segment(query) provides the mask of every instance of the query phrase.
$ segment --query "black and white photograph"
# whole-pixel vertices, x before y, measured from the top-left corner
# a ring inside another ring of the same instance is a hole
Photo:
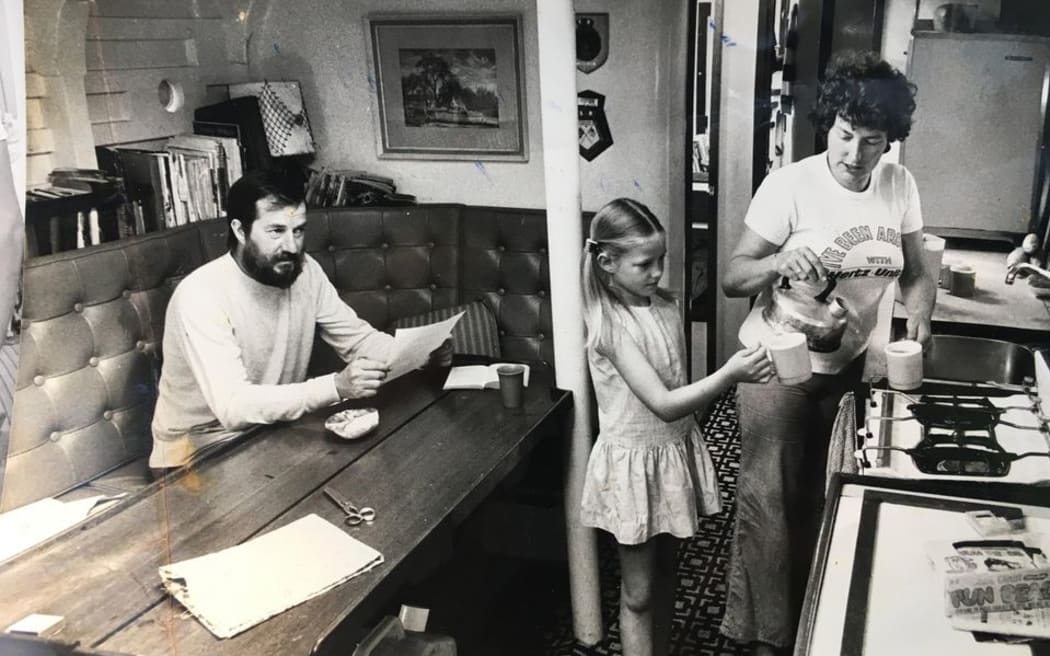
[[[0,656],[1043,656],[1050,649],[1050,0],[497,0],[313,0],[0,0]]]

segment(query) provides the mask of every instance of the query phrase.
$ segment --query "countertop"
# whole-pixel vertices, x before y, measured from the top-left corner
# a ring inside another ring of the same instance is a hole
[[[1006,284],[1005,253],[949,248],[944,251],[943,264],[968,264],[977,271],[974,297],[964,298],[952,295],[945,289],[939,287],[932,321],[989,326],[1000,326],[1024,330],[1050,331],[1050,290],[1029,286],[1027,278],[1017,278],[1012,286]],[[894,318],[906,318],[907,314],[901,300],[896,301],[893,314]]]

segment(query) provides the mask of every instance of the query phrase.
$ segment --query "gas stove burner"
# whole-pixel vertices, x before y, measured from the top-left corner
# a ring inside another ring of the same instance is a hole
[[[860,451],[874,450],[881,451],[898,451],[909,455],[919,471],[929,475],[948,475],[994,477],[1004,477],[1008,475],[1013,462],[1028,457],[1050,457],[1050,452],[1029,452],[1018,454],[1008,452],[996,443],[986,444],[972,443],[968,445],[959,444],[953,438],[938,440],[924,438],[916,447],[910,448],[890,446],[865,446]]]
[[[1041,432],[1050,448],[1050,431],[1038,397],[1031,396],[995,404],[987,396],[929,393],[919,396],[891,390],[881,391],[885,416],[867,413],[863,428],[856,431],[863,445],[856,454],[862,465],[872,467],[865,453],[870,450],[884,453],[895,451],[907,454],[917,471],[926,475],[1002,478],[1010,475],[1012,462],[1029,457],[1050,457],[1050,451],[1034,451],[1026,449],[1019,453],[1008,451],[999,442],[1000,435],[1009,437],[1011,445],[1017,442],[1019,433],[1009,432],[1013,429]],[[918,424],[917,443],[893,445],[893,426],[911,422]],[[1012,410],[1021,411],[1015,417],[1033,415],[1034,424],[1025,425],[1004,419]],[[891,441],[876,445],[871,443],[875,436],[871,429],[873,421],[879,428],[879,434]],[[872,408],[879,407],[872,395]],[[898,411],[893,410],[895,398]]]
[[[908,409],[916,420],[926,428],[942,428],[960,431],[979,429],[991,429],[998,423],[1004,411],[994,406],[986,399],[966,399],[954,398],[947,401],[934,400],[923,396],[921,402],[909,404]]]
[[[906,394],[900,394],[911,403],[907,406],[910,416],[892,418],[888,417],[873,417],[873,419],[890,420],[905,420],[914,419],[920,423],[924,429],[935,428],[949,429],[960,433],[970,430],[991,430],[1000,425],[1027,430],[1041,430],[1041,425],[1024,425],[1006,421],[1002,417],[1008,410],[1022,410],[1034,413],[1041,423],[1044,419],[1038,405],[1026,406],[996,406],[986,397],[923,395],[917,399]]]

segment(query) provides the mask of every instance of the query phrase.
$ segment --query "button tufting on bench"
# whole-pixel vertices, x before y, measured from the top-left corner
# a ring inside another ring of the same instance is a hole
[[[61,434],[57,431],[55,431],[51,433],[50,434],[48,439],[52,442],[57,443],[61,438]]]
[[[329,252],[333,252],[337,249],[336,248],[334,244],[329,244],[327,247],[327,251]]]
[[[99,358],[94,356],[93,356],[89,358],[88,362],[89,366],[93,367],[97,367],[99,363]]]
[[[121,294],[123,298],[128,299],[131,297],[132,293],[133,292],[129,289],[124,289]]]
[[[499,288],[498,290],[498,294],[501,295],[505,295],[506,293],[506,289],[504,288]]]
[[[390,284],[386,284],[385,286],[384,284],[384,290],[389,291],[393,288],[392,287]]]
[[[437,285],[433,283],[432,282],[429,286],[429,289],[433,291],[437,289]]]
[[[140,340],[136,342],[135,347],[138,351],[145,351],[146,345],[144,341]]]
[[[73,311],[78,313],[82,312],[84,308],[82,303],[76,302],[73,306]]]
[[[537,291],[537,295],[542,298],[546,296],[546,291],[542,289]]]
[[[113,412],[110,410],[105,410],[102,415],[104,419],[108,421],[113,419]]]
[[[33,381],[34,385],[39,386],[43,386],[45,382],[45,378],[41,375],[38,375],[34,376]]]

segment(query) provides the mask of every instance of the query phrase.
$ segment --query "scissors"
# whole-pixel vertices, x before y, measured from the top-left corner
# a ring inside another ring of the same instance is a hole
[[[345,514],[345,524],[349,526],[357,526],[364,522],[370,523],[375,519],[376,513],[375,508],[364,506],[359,508],[328,486],[323,489],[324,494],[338,506]]]

